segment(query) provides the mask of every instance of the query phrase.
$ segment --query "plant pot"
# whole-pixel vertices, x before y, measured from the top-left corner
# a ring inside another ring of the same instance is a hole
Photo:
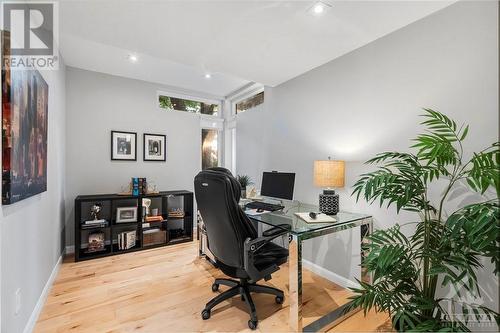
[[[246,187],[245,187],[241,189],[241,197],[242,199],[246,199]]]

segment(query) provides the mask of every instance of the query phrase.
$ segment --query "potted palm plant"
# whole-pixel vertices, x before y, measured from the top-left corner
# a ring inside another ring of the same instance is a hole
[[[241,186],[241,198],[246,198],[246,190],[247,186],[251,185],[254,183],[248,175],[237,175],[237,179]]]
[[[498,325],[499,315],[495,311],[476,303],[481,295],[476,273],[482,268],[480,257],[487,257],[494,265],[494,275],[499,276],[499,220],[500,162],[499,141],[466,159],[462,150],[470,126],[459,126],[451,119],[442,113],[429,109],[425,109],[423,124],[427,131],[417,137],[412,148],[416,149],[416,153],[387,152],[379,154],[366,163],[379,165],[378,170],[362,175],[354,185],[353,195],[369,202],[396,206],[398,214],[402,210],[417,212],[420,218],[414,222],[375,231],[364,246],[366,252],[362,267],[373,275],[373,284],[369,284],[359,281],[359,288],[353,288],[354,293],[352,307],[361,307],[366,312],[372,308],[389,313],[392,319],[393,327],[399,331],[469,331],[468,323],[495,319]],[[452,190],[458,183],[482,194],[491,189],[496,190],[496,198],[467,205],[447,215],[443,207]],[[446,183],[438,201],[431,200],[428,191],[430,185],[438,179]]]

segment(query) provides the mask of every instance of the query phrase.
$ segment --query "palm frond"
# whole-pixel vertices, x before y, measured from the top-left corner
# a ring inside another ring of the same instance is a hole
[[[471,188],[479,192],[483,193],[491,186],[495,188],[497,195],[500,194],[500,145],[498,142],[491,145],[491,147],[485,151],[479,153],[475,153],[470,162],[472,164],[472,168],[467,172],[467,181]]]

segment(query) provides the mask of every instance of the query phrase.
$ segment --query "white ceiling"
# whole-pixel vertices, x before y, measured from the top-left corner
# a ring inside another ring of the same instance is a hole
[[[223,96],[251,81],[273,86],[277,85],[439,10],[455,1],[327,1],[333,6],[320,16],[315,16],[308,11],[315,1],[161,1],[147,0],[137,1],[115,0],[98,1],[94,0],[80,1],[65,0],[60,3],[60,42],[61,52],[67,65],[185,88]],[[131,52],[139,55],[139,63],[131,64],[126,58]],[[205,72],[213,73],[211,79],[204,79]]]

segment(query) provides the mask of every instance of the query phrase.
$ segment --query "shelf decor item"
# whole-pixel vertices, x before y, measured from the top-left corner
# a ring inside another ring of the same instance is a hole
[[[137,207],[119,207],[117,208],[116,217],[116,223],[124,223],[137,222]]]
[[[398,213],[402,210],[413,212],[416,219],[403,225],[395,224],[391,228],[377,230],[367,237],[368,242],[364,246],[365,258],[362,262],[362,269],[373,277],[372,285],[361,282],[359,287],[351,289],[355,292],[349,309],[361,307],[365,312],[371,309],[390,314],[394,328],[399,331],[426,332],[465,332],[499,323],[499,314],[482,303],[489,298],[497,297],[495,291],[480,287],[477,273],[482,272],[492,281],[498,279],[500,264],[500,252],[498,247],[500,206],[498,196],[500,192],[500,142],[496,142],[478,152],[472,153],[464,145],[470,127],[465,124],[460,125],[442,113],[424,108],[423,121],[425,132],[414,139],[413,152],[383,152],[368,160],[366,164],[379,164],[377,170],[362,175],[354,185],[353,195],[370,203],[387,206],[395,205]],[[451,210],[450,203],[454,198],[456,202],[467,202],[471,204],[459,204],[456,211]],[[489,261],[493,263],[493,271],[483,265]],[[473,200],[465,199],[476,194]]]
[[[111,131],[111,160],[137,161],[136,155],[137,145],[136,139],[138,135],[134,132]]]
[[[168,213],[168,217],[173,218],[183,218],[185,216],[185,212],[182,209],[178,208],[179,209],[174,209],[169,211]]]
[[[88,239],[88,247],[87,252],[90,253],[102,251],[106,250],[105,249],[105,236],[104,232],[99,231],[97,232],[93,232],[89,234]]]
[[[320,160],[314,161],[314,186],[326,188],[319,196],[319,208],[320,212],[329,215],[336,215],[339,211],[339,196],[332,187],[344,187],[345,169],[345,165],[344,161],[331,160],[329,156],[329,160]]]
[[[2,61],[2,178],[2,204],[6,206],[43,192],[47,191],[47,143],[49,86],[39,72],[35,70],[11,70],[7,61]],[[8,58],[10,51],[10,33],[2,30],[2,60]]]
[[[144,147],[143,152],[143,157],[144,161],[157,161],[162,162],[166,161],[166,136],[161,134],[152,134],[144,133],[143,136]]]

